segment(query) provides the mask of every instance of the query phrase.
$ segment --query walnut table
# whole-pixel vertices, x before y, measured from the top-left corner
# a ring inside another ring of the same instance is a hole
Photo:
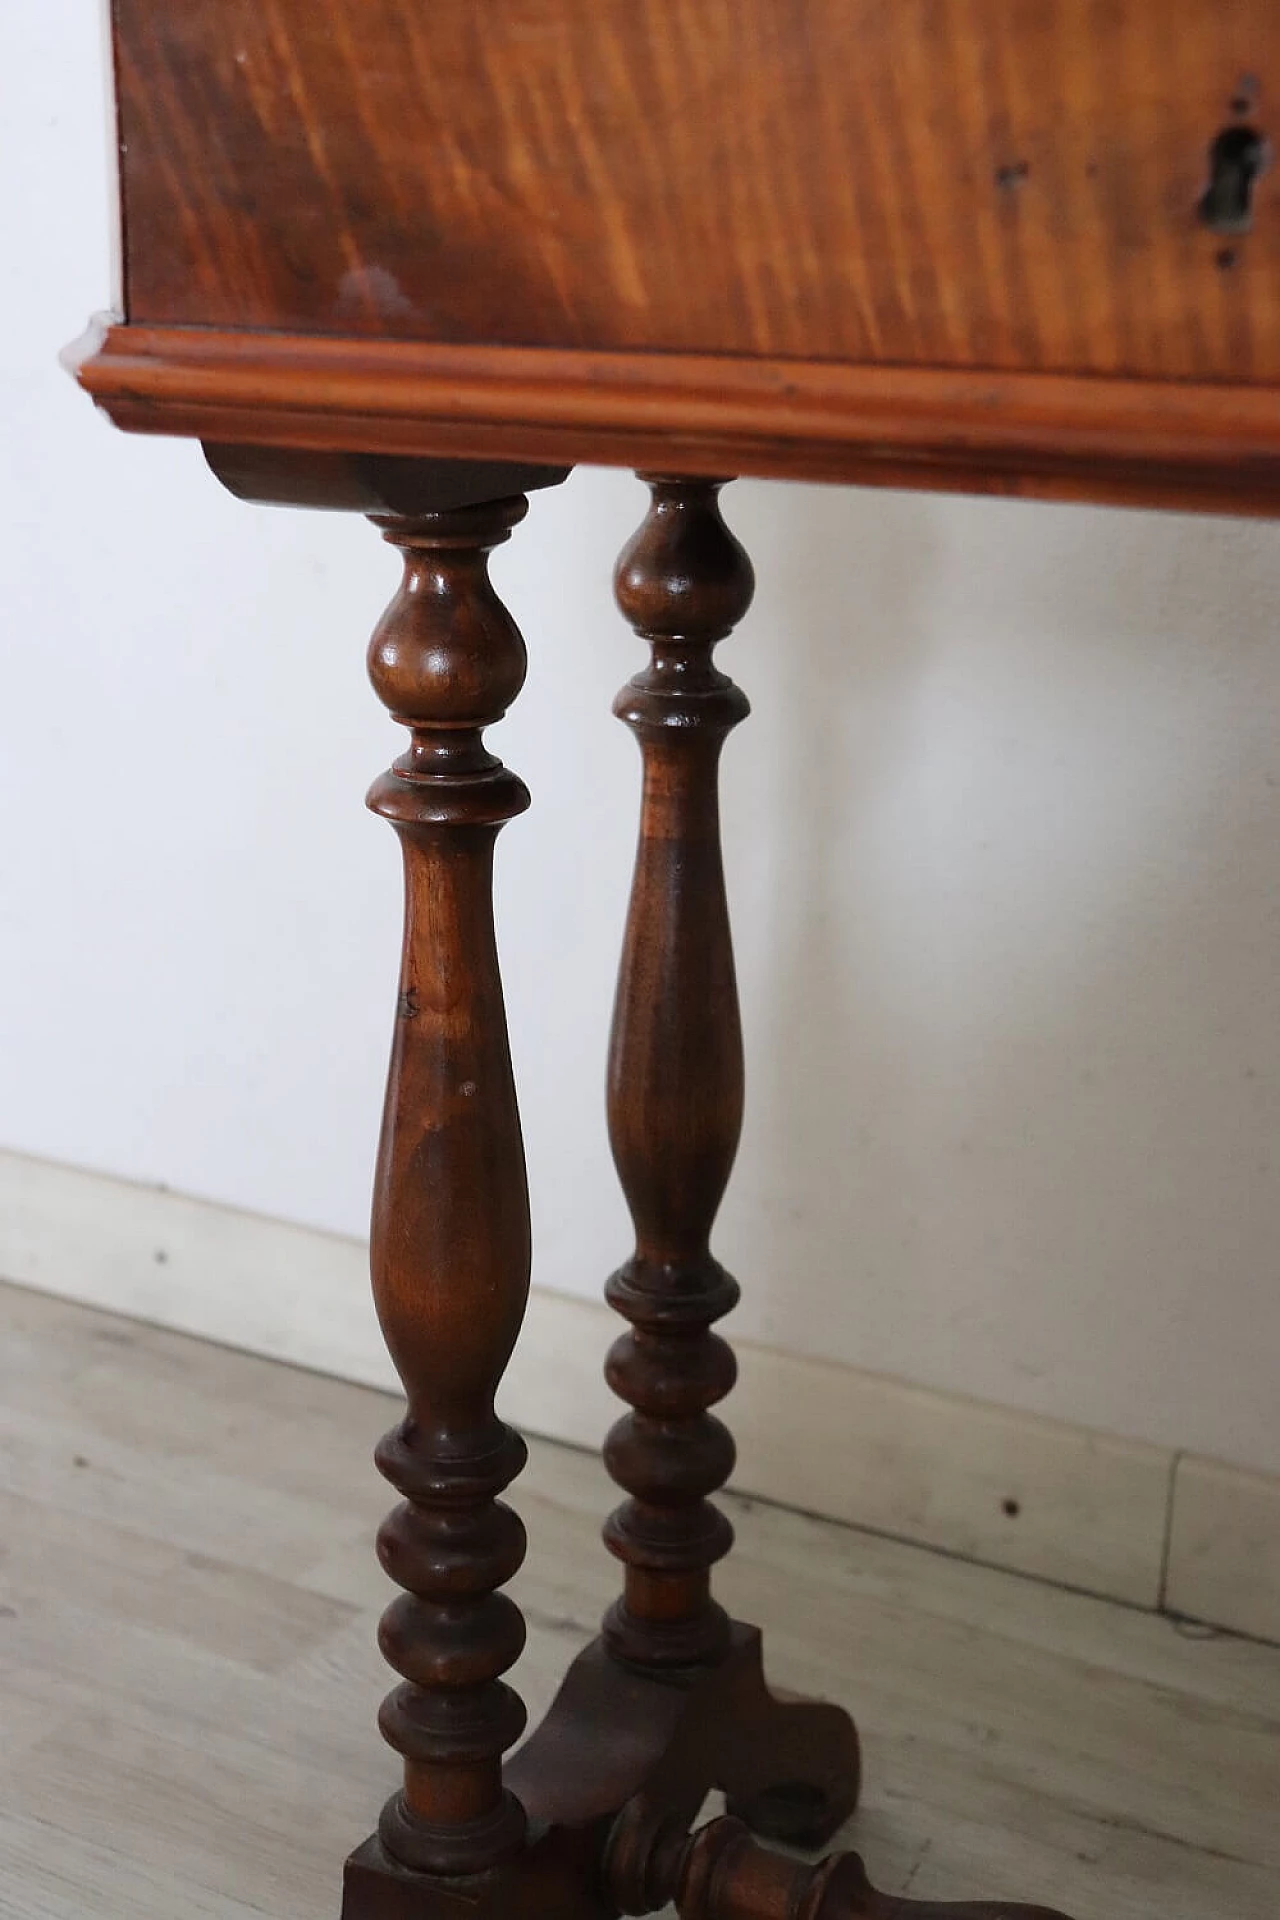
[[[1280,203],[1267,176],[1280,84],[1280,12],[1270,0],[284,0],[113,0],[123,267],[121,309],[74,352],[79,380],[123,428],[199,437],[218,476],[242,497],[365,512],[403,557],[403,582],[371,643],[372,681],[410,742],[369,798],[401,835],[407,878],[406,930],[373,1220],[374,1296],[409,1406],[378,1462],[401,1497],[377,1548],[398,1587],[380,1641],[401,1682],[383,1705],[381,1731],[404,1758],[404,1785],[345,1867],[344,1920],[606,1920],[675,1902],[686,1920],[1043,1916],[1048,1909],[923,1904],[875,1893],[854,1854],[808,1866],[765,1843],[821,1847],[856,1804],[859,1743],[844,1711],[767,1692],[757,1629],[729,1621],[709,1585],[732,1531],[710,1499],[733,1469],[730,1432],[710,1411],[733,1385],[733,1351],[712,1329],[738,1295],[708,1242],[740,1132],[743,1066],[717,820],[717,757],[748,704],[712,656],[751,603],[751,564],[719,515],[717,475],[752,474],[1256,512],[1280,507]],[[644,760],[641,834],[613,1028],[608,1120],[637,1241],[607,1295],[629,1326],[606,1361],[611,1385],[630,1407],[605,1446],[625,1499],[605,1529],[624,1589],[539,1730],[505,1767],[525,1715],[504,1675],[520,1655],[524,1622],[502,1589],[524,1552],[522,1526],[500,1497],[522,1465],[523,1443],[494,1416],[494,1393],[519,1332],[530,1268],[528,1202],[490,909],[494,837],[529,797],[482,738],[521,689],[525,648],[486,575],[487,554],[574,462],[630,464],[650,476],[652,508],[618,565],[617,599],[651,656],[617,703]],[[690,1833],[708,1789],[724,1790],[729,1813]]]

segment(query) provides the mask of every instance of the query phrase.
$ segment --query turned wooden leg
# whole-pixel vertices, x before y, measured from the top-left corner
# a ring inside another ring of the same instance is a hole
[[[606,1524],[605,1541],[626,1566],[624,1592],[603,1624],[606,1643],[619,1658],[644,1669],[682,1667],[723,1657],[729,1643],[729,1620],[710,1595],[710,1568],[732,1545],[732,1526],[707,1497],[726,1482],[735,1461],[731,1434],[707,1409],[729,1392],[736,1372],[732,1350],[710,1327],[738,1302],[737,1284],[710,1252],[710,1232],[735,1158],[743,1112],[743,1063],[735,975],[720,847],[717,772],[724,739],[749,710],[746,698],[714,665],[713,650],[748,610],[755,586],[750,561],[719,515],[717,482],[651,479],[651,512],[619,561],[614,584],[623,613],[651,649],[651,664],[625,687],[614,708],[639,740],[644,767],[640,837],[614,1013],[608,1085],[610,1143],[636,1229],[635,1254],[607,1283],[607,1300],[632,1326],[608,1354],[609,1385],[634,1409],[609,1432],[604,1455],[611,1474],[630,1496]]]
[[[514,1602],[496,1591],[519,1568],[526,1548],[522,1522],[497,1499],[525,1462],[524,1443],[494,1416],[494,1396],[521,1324],[529,1282],[530,1242],[526,1178],[493,929],[491,884],[494,841],[502,823],[528,806],[527,790],[483,745],[483,728],[501,717],[525,678],[524,643],[488,580],[487,555],[526,514],[526,501],[516,499],[376,523],[404,556],[403,584],[373,637],[369,667],[376,692],[412,736],[408,749],[373,787],[368,804],[397,828],[405,854],[406,912],[402,966],[373,1212],[371,1274],[380,1324],[407,1395],[407,1417],[380,1445],[377,1465],[405,1499],[380,1530],[381,1565],[402,1589],[380,1623],[381,1651],[404,1680],[382,1706],[380,1728],[405,1761],[404,1788],[384,1809],[378,1832],[385,1855],[397,1866],[445,1877],[480,1874],[520,1851],[526,1835],[524,1810],[502,1780],[502,1756],[524,1728],[524,1706],[501,1677],[522,1651],[525,1624]]]
[[[738,1300],[738,1286],[710,1251],[710,1235],[735,1157],[743,1111],[743,1056],[733,956],[720,844],[717,766],[727,733],[750,711],[745,696],[715,665],[714,650],[748,611],[755,584],[749,559],[720,516],[719,481],[652,478],[650,512],[619,560],[615,585],[622,612],[651,650],[651,662],[624,690],[614,709],[638,736],[644,766],[640,837],[615,1010],[609,1074],[609,1124],[615,1159],[637,1232],[635,1254],[607,1283],[608,1300],[632,1325],[608,1355],[607,1378],[632,1409],[608,1435],[604,1458],[629,1499],[609,1520],[604,1538],[626,1567],[624,1594],[605,1618],[604,1640],[616,1659],[652,1675],[722,1661],[731,1650],[730,1623],[710,1592],[710,1568],[732,1545],[731,1525],[708,1497],[726,1482],[735,1461],[731,1435],[709,1409],[727,1394],[736,1376],[732,1349],[711,1328]],[[758,1831],[799,1844],[821,1844],[853,1809],[859,1778],[857,1739],[848,1717],[835,1708],[777,1701],[764,1690],[757,1663],[741,1690],[717,1763],[716,1781]]]

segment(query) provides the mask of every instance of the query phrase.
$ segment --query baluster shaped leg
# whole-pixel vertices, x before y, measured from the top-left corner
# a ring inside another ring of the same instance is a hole
[[[750,711],[745,697],[714,664],[713,651],[749,609],[755,584],[749,559],[718,514],[718,482],[653,479],[651,512],[619,561],[614,585],[623,613],[651,649],[651,664],[626,686],[614,709],[638,737],[644,761],[639,844],[611,1037],[608,1114],[615,1160],[636,1228],[635,1255],[608,1281],[608,1302],[633,1325],[611,1350],[606,1373],[612,1388],[635,1409],[614,1427],[604,1449],[609,1472],[631,1497],[607,1523],[605,1541],[626,1566],[624,1595],[605,1618],[605,1643],[631,1665],[657,1670],[719,1660],[729,1649],[729,1622],[710,1594],[710,1568],[732,1545],[731,1524],[706,1498],[726,1482],[735,1460],[731,1435],[707,1409],[729,1392],[736,1374],[732,1350],[710,1327],[736,1304],[739,1289],[710,1252],[710,1233],[735,1157],[743,1111],[742,1041],[719,834],[718,763],[727,733]]]
[[[522,1322],[530,1269],[529,1203],[493,928],[491,884],[494,843],[501,824],[529,804],[523,784],[486,750],[482,736],[520,690],[526,668],[523,641],[488,580],[487,555],[525,515],[521,498],[377,523],[404,555],[404,581],[371,642],[370,673],[377,693],[412,736],[408,750],[372,788],[369,802],[401,835],[407,884],[403,959],[373,1213],[372,1276],[379,1321],[407,1394],[407,1415],[377,1451],[379,1468],[405,1498],[378,1535],[381,1564],[404,1591],[387,1609],[380,1630],[381,1651],[404,1680],[382,1706],[381,1731],[405,1761],[404,1790],[385,1807],[379,1829],[382,1850],[394,1865],[440,1876],[480,1875],[519,1851],[525,1839],[524,1810],[502,1781],[502,1756],[523,1730],[524,1706],[501,1677],[522,1651],[525,1625],[515,1604],[496,1590],[520,1567],[526,1545],[521,1522],[497,1497],[524,1464],[524,1443],[494,1416],[494,1395]]]
[[[743,1110],[742,1042],[720,840],[717,768],[726,735],[749,711],[745,697],[715,665],[714,650],[749,609],[755,583],[749,559],[720,516],[720,481],[650,477],[650,512],[618,563],[615,585],[622,612],[651,649],[651,662],[624,690],[614,709],[638,736],[643,760],[642,824],[616,1001],[609,1076],[609,1122],[615,1159],[637,1232],[634,1256],[607,1284],[608,1301],[632,1324],[608,1355],[607,1378],[633,1409],[609,1434],[604,1455],[612,1475],[631,1497],[607,1522],[606,1543],[626,1566],[624,1594],[604,1622],[604,1642],[615,1658],[654,1677],[733,1659],[738,1681],[712,1762],[714,1781],[758,1831],[798,1843],[821,1844],[850,1812],[860,1786],[858,1741],[849,1717],[834,1707],[775,1699],[764,1687],[754,1630],[733,1628],[710,1592],[710,1568],[732,1545],[732,1528],[708,1497],[726,1482],[735,1461],[731,1435],[709,1409],[730,1390],[736,1373],[732,1350],[711,1328],[737,1302],[738,1288],[710,1251],[710,1233],[735,1157]]]

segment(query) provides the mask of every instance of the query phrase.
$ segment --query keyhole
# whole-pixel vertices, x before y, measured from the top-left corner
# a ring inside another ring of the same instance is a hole
[[[1247,126],[1231,126],[1221,132],[1210,147],[1210,182],[1200,204],[1200,215],[1205,224],[1223,235],[1240,235],[1249,232],[1253,219],[1253,194],[1256,181],[1265,170],[1270,158],[1268,143],[1256,130]]]

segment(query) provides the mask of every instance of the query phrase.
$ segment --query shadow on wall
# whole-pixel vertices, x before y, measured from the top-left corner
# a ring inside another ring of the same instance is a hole
[[[1280,1114],[1280,791],[1273,607],[1280,587],[1280,529],[1246,523],[780,486],[737,487],[725,502],[761,573],[756,612],[724,660],[753,698],[756,719],[729,746],[725,811],[750,1067],[747,1134],[725,1217],[724,1256],[746,1282],[742,1334],[1165,1443],[1208,1446],[1270,1470],[1280,1466],[1274,1366],[1259,1363],[1259,1337],[1280,1352],[1280,1194],[1271,1151]]]

